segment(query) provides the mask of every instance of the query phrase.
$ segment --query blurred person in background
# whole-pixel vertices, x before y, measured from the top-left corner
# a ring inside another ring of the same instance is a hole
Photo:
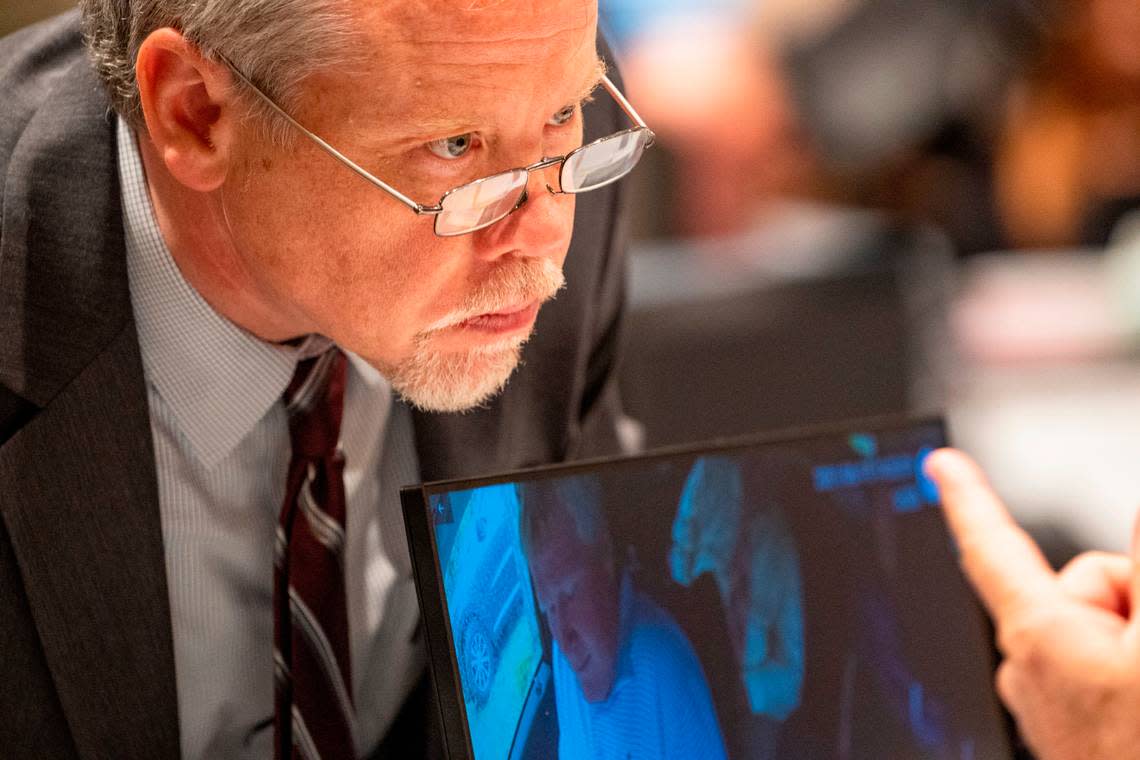
[[[667,204],[671,212],[663,221],[665,232],[686,237],[718,237],[746,231],[755,224],[757,210],[773,199],[794,195],[811,185],[812,158],[794,109],[772,38],[756,21],[756,0],[674,0],[651,4],[638,0],[606,0],[600,4],[604,22],[614,29],[626,78],[669,153]]]
[[[918,221],[932,222],[948,232],[961,254],[1010,249],[1104,246],[1117,220],[1140,203],[1140,4],[1127,0],[863,0],[812,39],[785,46],[783,60],[798,113],[816,148],[835,198],[898,211]]]
[[[1140,4],[1132,0],[1058,0],[1053,23],[1045,30],[1041,51],[1012,86],[1005,101],[995,161],[995,189],[1003,232],[1011,247],[1069,247],[1081,245],[1104,246],[1117,223],[1126,212],[1140,207]]]

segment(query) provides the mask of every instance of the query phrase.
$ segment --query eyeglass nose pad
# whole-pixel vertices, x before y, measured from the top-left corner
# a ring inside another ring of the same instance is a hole
[[[519,198],[516,204],[512,210],[512,214],[515,210],[516,211],[522,207],[527,201],[529,196],[528,191],[525,187],[522,193]]]

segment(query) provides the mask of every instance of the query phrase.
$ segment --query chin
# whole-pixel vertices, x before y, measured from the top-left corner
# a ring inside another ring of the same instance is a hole
[[[433,351],[429,341],[417,347],[412,356],[394,369],[389,378],[394,390],[404,400],[420,411],[440,413],[453,413],[470,411],[484,406],[503,390],[520,361],[523,339],[511,339],[502,343],[482,346],[462,351]]]
[[[613,679],[612,674],[606,676],[596,675],[592,677],[584,675],[579,675],[579,680],[583,695],[586,701],[590,703],[598,703],[603,702],[609,698],[613,685]]]

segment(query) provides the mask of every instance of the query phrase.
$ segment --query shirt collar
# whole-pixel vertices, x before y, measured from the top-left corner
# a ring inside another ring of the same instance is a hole
[[[118,126],[119,164],[129,281],[143,364],[148,381],[167,405],[198,459],[209,469],[223,460],[281,398],[301,358],[319,353],[333,344],[325,337],[313,335],[293,347],[263,341],[217,313],[182,276],[158,228],[134,131],[121,117]],[[366,381],[380,382],[379,373],[364,364]],[[350,357],[359,372],[363,369],[358,358]]]

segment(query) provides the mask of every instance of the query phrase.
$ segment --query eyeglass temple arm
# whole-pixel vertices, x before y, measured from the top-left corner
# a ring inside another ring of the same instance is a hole
[[[605,88],[618,104],[627,116],[639,127],[648,130],[650,137],[650,143],[651,145],[655,136],[653,132],[628,100],[616,86],[612,82],[607,75],[602,75],[602,83]]]
[[[253,93],[273,110],[315,143],[319,147],[373,185],[386,192],[410,208],[418,215],[438,215],[444,210],[439,206],[427,206],[418,203],[368,172],[317,135],[309,130],[294,118],[265,93],[224,56],[218,55],[219,59],[230,69],[232,73],[250,89]]]

